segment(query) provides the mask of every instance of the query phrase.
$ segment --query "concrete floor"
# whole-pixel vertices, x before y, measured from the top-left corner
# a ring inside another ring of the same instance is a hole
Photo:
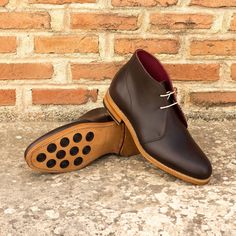
[[[103,157],[81,171],[62,174],[40,174],[30,170],[24,161],[23,154],[24,150],[28,144],[40,135],[49,130],[63,123],[0,123],[0,145],[1,157],[0,180],[0,236],[8,236],[27,235],[31,236],[46,235],[115,235],[124,236],[181,235],[224,235],[231,236],[236,235],[236,144],[236,120],[220,122],[216,121],[190,120],[190,129],[193,135],[212,161],[214,173],[209,184],[204,186],[194,186],[183,182],[159,170],[150,164],[139,155],[129,158],[113,156]]]

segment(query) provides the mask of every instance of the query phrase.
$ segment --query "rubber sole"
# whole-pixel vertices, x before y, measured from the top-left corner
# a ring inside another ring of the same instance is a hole
[[[106,108],[109,112],[109,113],[118,124],[120,124],[124,122],[130,133],[132,137],[137,148],[144,158],[145,158],[154,165],[164,171],[178,178],[190,183],[198,185],[203,185],[209,182],[210,178],[210,177],[206,179],[199,179],[186,175],[171,168],[163,164],[150,155],[144,150],[139,141],[136,133],[132,125],[128,119],[124,114],[119,108],[110,96],[109,91],[107,91],[103,101]]]
[[[113,153],[128,156],[136,154],[138,152],[124,125],[119,127],[113,120],[109,122],[97,123],[82,123],[71,126],[68,128],[55,132],[43,139],[30,145],[25,156],[25,159],[28,165],[34,170],[42,172],[58,173],[78,170],[86,166],[98,158],[106,154]]]

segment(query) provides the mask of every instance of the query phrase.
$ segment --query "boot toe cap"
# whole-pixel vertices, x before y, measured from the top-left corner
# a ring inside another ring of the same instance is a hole
[[[212,166],[210,162],[206,156],[204,154],[204,158],[198,157],[198,160],[194,167],[194,168],[191,169],[192,176],[199,179],[207,179],[211,176],[212,172]]]
[[[172,170],[196,179],[203,180],[207,180],[211,176],[212,172],[212,167],[210,161],[204,153],[198,146],[184,147],[182,145],[181,149],[180,146],[173,148],[173,146],[167,148],[159,149],[160,145],[159,145],[153,143],[148,145],[148,150],[149,154],[153,157],[159,162],[172,169]]]

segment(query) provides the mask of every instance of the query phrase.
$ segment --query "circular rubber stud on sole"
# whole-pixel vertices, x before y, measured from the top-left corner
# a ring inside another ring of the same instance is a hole
[[[68,146],[70,142],[68,138],[64,137],[66,138],[62,138],[60,142],[61,147],[67,147]]]
[[[75,146],[70,149],[70,154],[73,156],[77,155],[79,151],[79,148]]]
[[[49,161],[48,159],[47,166],[49,168],[51,168],[55,166],[56,165],[56,161],[54,159],[50,159]]]
[[[54,143],[52,143],[48,145],[47,150],[49,153],[52,153],[56,151],[57,147]]]
[[[92,132],[88,132],[86,136],[86,140],[88,141],[92,141],[94,137],[94,133]]]
[[[63,150],[61,150],[57,152],[56,156],[58,159],[62,159],[66,156],[66,152]]]
[[[82,135],[80,133],[76,133],[73,137],[73,141],[76,143],[80,142],[82,139]]]
[[[81,157],[79,157],[75,159],[74,162],[75,167],[76,166],[80,165],[83,161],[83,158]]]
[[[42,153],[38,154],[38,156],[36,158],[37,161],[40,162],[44,162],[46,159],[46,155],[47,154]]]
[[[60,164],[61,169],[62,168],[65,168],[69,166],[69,161],[67,160],[63,160]]]
[[[85,146],[82,151],[84,155],[86,155],[91,151],[91,147],[89,146]]]

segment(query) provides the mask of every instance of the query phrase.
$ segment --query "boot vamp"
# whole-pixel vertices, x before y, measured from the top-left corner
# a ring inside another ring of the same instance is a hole
[[[192,177],[200,179],[205,179],[210,177],[212,170],[211,164],[208,159],[204,153],[191,136],[187,129],[183,124],[176,116],[176,114],[173,108],[168,108],[168,112],[165,126],[165,130],[162,137],[158,140],[154,140],[143,144],[143,147],[150,155],[163,164],[177,171]]]

